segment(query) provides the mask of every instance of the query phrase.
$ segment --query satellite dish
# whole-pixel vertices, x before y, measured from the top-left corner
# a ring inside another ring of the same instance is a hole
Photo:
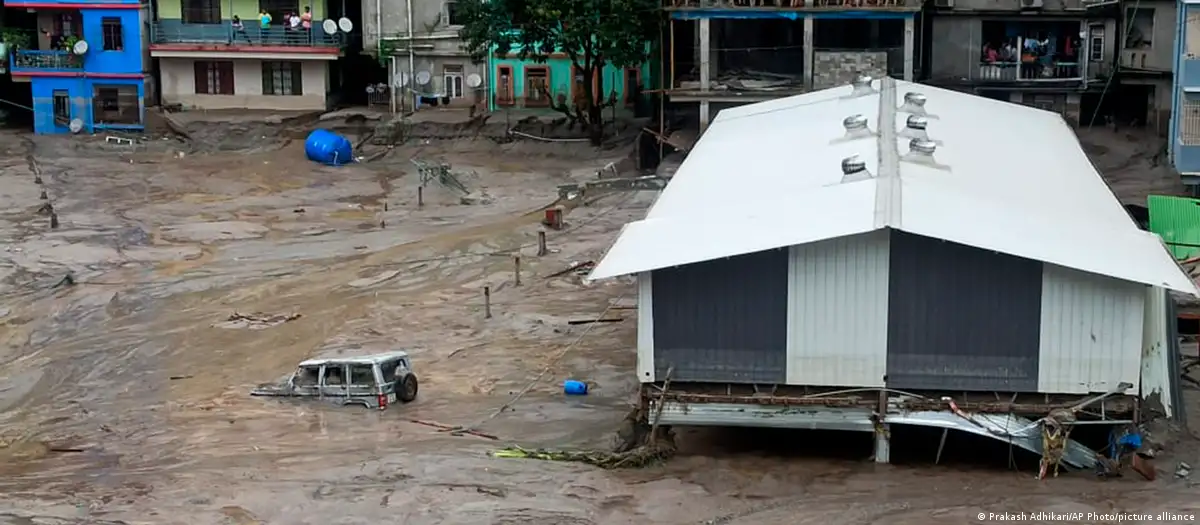
[[[427,85],[431,80],[431,74],[427,71],[420,71],[415,74],[415,80],[418,85]]]
[[[322,28],[325,33],[331,35],[336,33],[338,29],[338,25],[333,19],[327,19],[322,22]]]
[[[376,90],[375,86],[369,85],[366,88],[366,93],[369,94],[373,94],[377,91]]]
[[[466,82],[469,88],[476,88],[482,85],[482,79],[480,75],[473,73],[467,76]]]
[[[75,55],[79,55],[81,56],[87,53],[89,46],[87,42],[83,40],[78,40],[73,46],[72,50]]]
[[[352,31],[353,27],[353,22],[349,18],[343,17],[338,20],[337,24],[341,31],[348,33]]]
[[[77,118],[73,119],[69,122],[69,130],[73,133],[79,133],[83,129],[84,125],[83,121]]]
[[[409,81],[407,74],[403,73],[395,73],[392,78],[393,86],[398,87],[404,87],[408,85]]]

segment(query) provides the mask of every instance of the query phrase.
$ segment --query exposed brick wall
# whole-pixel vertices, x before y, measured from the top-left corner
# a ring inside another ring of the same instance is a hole
[[[813,89],[817,90],[849,84],[859,75],[868,74],[876,78],[885,76],[888,69],[887,53],[882,51],[813,51]]]

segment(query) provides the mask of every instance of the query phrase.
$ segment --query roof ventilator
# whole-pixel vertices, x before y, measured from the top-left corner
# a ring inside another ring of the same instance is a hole
[[[846,131],[845,135],[830,142],[833,144],[848,142],[864,138],[877,136],[877,134],[868,128],[868,119],[863,114],[854,114],[843,119],[842,124]]]
[[[937,169],[949,171],[949,167],[938,163],[934,158],[934,154],[938,145],[930,140],[913,138],[909,143],[909,152],[902,157],[901,161],[916,164],[918,164]]]
[[[871,179],[872,175],[867,171],[866,162],[856,155],[842,159],[841,165],[843,174],[841,181],[843,183],[854,182]]]
[[[910,115],[906,121],[906,126],[897,134],[898,138],[907,139],[917,139],[931,142],[938,146],[942,145],[941,141],[930,139],[927,131],[928,119],[925,117],[917,115]]]
[[[909,113],[913,115],[924,117],[927,119],[936,119],[936,116],[928,113],[925,107],[927,100],[926,96],[920,93],[914,92],[909,92],[904,95],[904,101],[897,111]]]
[[[873,95],[879,93],[872,86],[873,78],[868,75],[859,75],[851,82],[852,92],[846,98],[855,98]]]

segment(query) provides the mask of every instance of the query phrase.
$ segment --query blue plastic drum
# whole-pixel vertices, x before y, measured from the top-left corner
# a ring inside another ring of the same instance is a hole
[[[330,131],[322,129],[316,129],[308,136],[305,143],[305,152],[308,159],[320,163],[330,165],[341,165],[354,162],[353,147],[350,141],[344,137]]]
[[[588,391],[588,387],[586,383],[575,380],[566,380],[564,384],[564,393],[567,395],[586,395]]]

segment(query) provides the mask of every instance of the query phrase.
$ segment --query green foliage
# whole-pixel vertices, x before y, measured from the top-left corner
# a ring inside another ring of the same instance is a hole
[[[502,56],[512,53],[524,60],[545,64],[552,53],[565,53],[583,76],[582,91],[571,104],[561,103],[554,106],[576,122],[591,126],[593,141],[599,143],[603,132],[602,109],[615,103],[615,97],[597,97],[593,92],[594,73],[608,64],[618,67],[636,67],[646,62],[648,51],[647,43],[658,34],[660,19],[660,0],[459,0],[456,5],[463,21],[460,35],[467,49],[477,61],[493,52]],[[601,79],[595,81],[599,86],[599,93],[606,93]]]
[[[31,38],[29,32],[23,30],[12,28],[7,28],[0,31],[0,41],[6,44],[13,49],[28,49],[31,43]]]
[[[580,68],[593,69],[608,64],[620,67],[641,65],[647,58],[647,43],[659,32],[659,0],[461,0],[456,4],[464,21],[460,34],[468,50],[479,60],[493,49],[500,55],[514,52],[523,59],[544,63],[552,52],[566,53]]]

